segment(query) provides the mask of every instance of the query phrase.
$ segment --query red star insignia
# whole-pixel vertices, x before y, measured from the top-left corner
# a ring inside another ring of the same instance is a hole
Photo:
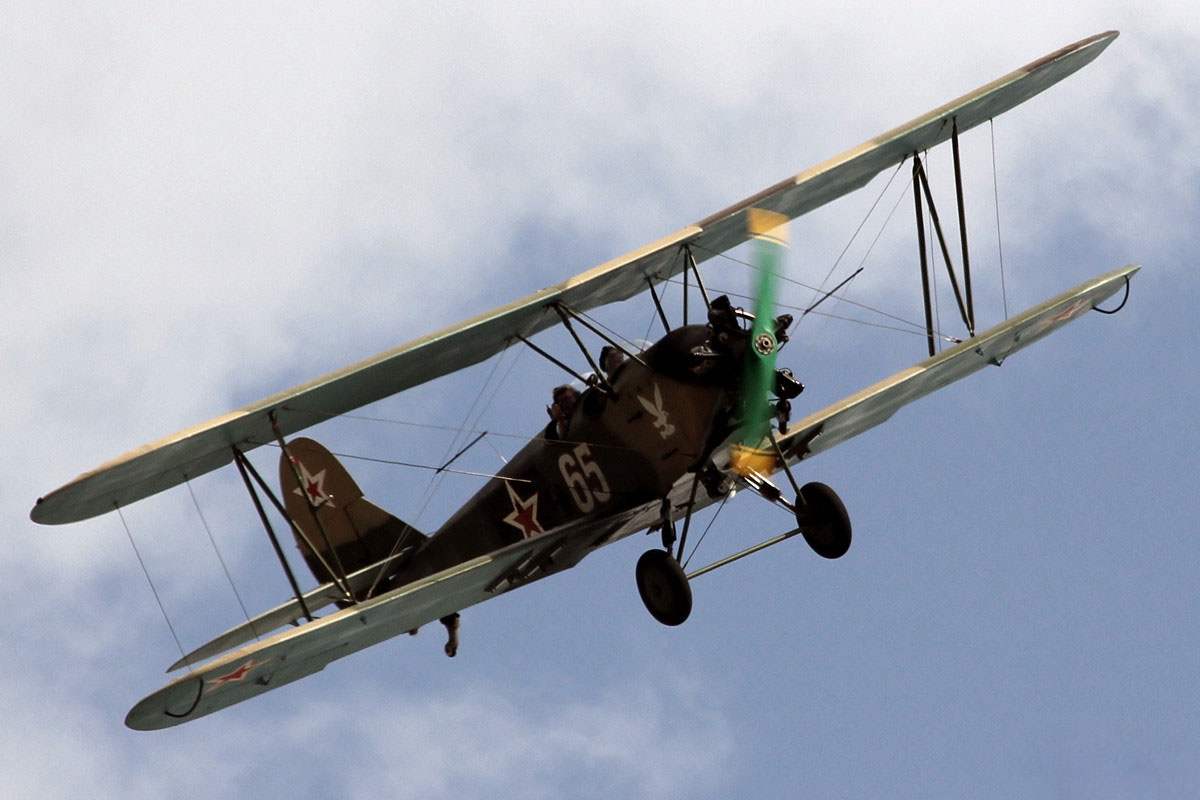
[[[524,538],[529,538],[536,534],[545,533],[537,518],[537,507],[538,495],[536,490],[529,500],[522,500],[510,484],[507,480],[505,484],[514,510],[502,520],[515,527],[521,531]]]
[[[252,658],[232,671],[223,675],[212,678],[206,682],[205,693],[210,692],[230,683],[238,683],[244,680],[252,670],[269,662],[265,661],[257,661]]]
[[[297,459],[292,459],[299,471],[302,485],[293,489],[293,493],[307,498],[312,507],[316,508],[333,499],[325,493],[323,485],[326,473],[324,469],[314,474],[309,472],[303,463]]]

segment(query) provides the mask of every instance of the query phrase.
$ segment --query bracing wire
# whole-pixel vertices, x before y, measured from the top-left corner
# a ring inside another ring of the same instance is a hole
[[[137,546],[119,505],[114,503],[114,507],[117,512],[129,541],[162,615],[183,659],[185,660],[188,670],[191,671],[191,666],[176,630],[169,617],[160,596]]]
[[[814,302],[821,293],[836,269],[871,216],[903,166],[907,159],[906,155],[899,164],[875,199],[846,244],[835,260],[825,276],[815,291],[813,298]]]
[[[940,249],[930,246],[928,250],[929,254],[931,284],[934,310],[935,330],[940,330],[940,308],[938,292],[938,277],[937,260]],[[926,228],[926,240],[931,246],[934,241],[934,233],[932,213],[927,215]],[[924,154],[924,165],[926,180],[932,182],[931,175],[931,166],[927,149]]]
[[[686,569],[688,565],[696,553],[724,507],[726,503],[732,494],[732,492],[728,492],[723,498],[716,511],[710,519],[704,530],[694,546],[692,550],[683,563],[682,568]]]
[[[836,300],[913,327],[923,332],[924,326],[874,307],[839,295]],[[861,267],[866,261],[908,190],[912,185],[911,178],[881,226],[859,265]],[[694,248],[705,250],[713,256],[725,259],[757,271],[762,268],[752,263],[725,253],[709,249],[697,244],[693,243]],[[785,282],[819,293],[821,289],[789,276],[776,272],[775,276]],[[678,279],[668,279],[672,283],[679,283]],[[713,287],[715,291],[721,291]]]
[[[918,330],[864,320],[852,317],[843,316],[828,312],[812,311],[811,314],[830,319],[852,323],[864,326],[922,337],[927,335],[924,329]],[[749,301],[754,300],[751,296],[713,287],[715,291],[719,291],[730,296]],[[958,344],[960,339],[935,331],[935,335],[944,341],[953,344]],[[803,311],[799,306],[785,303],[777,302],[777,307],[790,310]]]
[[[476,477],[495,478],[516,483],[531,483],[531,480],[526,479],[506,477],[490,473],[466,470],[460,470],[442,466],[438,466],[385,458],[330,451],[330,454],[338,458],[430,471],[435,473],[439,472]],[[267,442],[267,446],[279,447],[276,443]]]
[[[989,119],[989,127],[991,142],[991,157],[993,172],[993,182],[994,204],[996,223],[997,243],[999,260],[1004,316],[1005,320],[1009,319],[1005,274],[1004,258],[1003,254],[1000,217],[1000,209],[998,197],[998,182],[995,149],[994,120]]]
[[[880,227],[870,245],[857,266],[861,269],[864,266],[875,246],[888,226],[900,204],[905,198],[909,190],[913,185],[913,179],[911,175],[905,187],[893,205],[883,223]]]
[[[617,339],[624,341],[630,348],[631,352],[637,352],[641,347],[640,343],[629,339],[624,335],[601,322],[593,316],[581,310],[572,309],[575,314],[602,329]],[[651,320],[651,327],[653,324],[653,317]]]
[[[243,599],[237,589],[229,569],[218,547],[208,522],[198,502],[189,478],[185,474],[185,484],[216,556],[242,611],[256,638],[260,635],[251,618]]]
[[[408,468],[436,471],[440,467],[384,458],[330,451],[330,454],[338,458]],[[455,474],[499,480],[515,484],[531,484],[536,482],[532,479],[512,477],[491,473],[461,470],[446,469],[442,471]],[[606,447],[615,450],[622,450],[634,453],[642,452],[634,448],[574,440],[557,440],[561,445],[586,444],[595,449]],[[622,492],[615,490],[609,490],[615,496],[627,495],[640,496],[640,492]],[[681,454],[690,457],[695,457],[700,454],[681,450]],[[267,442],[262,446],[279,447],[275,442]],[[507,463],[502,454],[496,453]]]
[[[843,297],[837,297],[839,301],[879,315],[913,328],[921,335],[925,335],[925,328],[923,324],[919,324],[858,301]],[[832,314],[814,311],[814,315],[823,316],[880,328],[910,332],[905,329],[894,328],[851,318],[841,317]],[[755,270],[760,269],[756,265],[724,253],[714,253],[714,255]],[[715,292],[719,292],[743,299],[753,299],[746,295],[716,287],[708,287]],[[800,286],[806,289],[815,288],[810,285],[777,273],[780,279]],[[957,343],[958,339],[935,330],[935,334],[947,341]],[[804,310],[797,306],[778,302],[780,307],[798,310]],[[671,278],[669,282],[678,283],[678,279]]]
[[[657,309],[652,310],[642,339],[644,341],[649,339],[650,333],[658,317]]]
[[[443,460],[450,454],[466,430],[472,426],[471,418],[483,397],[487,395],[488,399],[480,409],[476,420],[482,417],[495,394],[508,378],[521,356],[519,349],[496,387],[495,391],[489,392],[488,388],[507,352],[503,351],[499,354],[480,391],[463,419],[463,423],[451,444],[446,450]],[[414,521],[420,521],[449,470],[443,469],[435,473],[426,489],[424,499]],[[385,562],[390,560],[398,551],[405,532],[412,527],[406,523],[402,532],[396,538]],[[373,596],[385,574],[385,569],[381,567],[366,594],[367,597]]]
[[[498,447],[489,439],[484,439],[485,443],[493,450],[502,463],[506,465],[509,463],[509,459],[505,457]]]

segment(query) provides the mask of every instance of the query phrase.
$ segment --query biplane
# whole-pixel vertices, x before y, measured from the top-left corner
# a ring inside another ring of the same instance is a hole
[[[692,609],[691,579],[798,534],[823,558],[840,558],[852,543],[850,517],[835,491],[819,482],[800,483],[796,474],[808,459],[882,423],[903,406],[993,364],[1095,309],[1129,284],[1136,264],[1109,271],[982,332],[976,331],[962,200],[958,135],[1015,107],[1090,63],[1119,35],[1114,30],[1078,41],[674,233],[551,287],[124,454],[37,500],[30,517],[40,524],[64,524],[110,512],[232,463],[237,470],[295,596],[186,654],[167,671],[189,670],[132,707],[125,724],[143,731],[187,722],[315,673],[336,659],[439,620],[446,627],[448,656],[457,651],[460,611],[575,565],[595,550],[644,530],[661,532],[661,542],[636,562],[636,586],[649,612],[664,625],[682,624]],[[770,277],[787,222],[866,185],[882,171],[911,162],[929,358],[797,420],[790,413],[804,386],[774,360],[793,318],[774,314],[768,282],[761,285],[753,312],[736,307],[727,296],[709,297],[698,264],[744,243],[759,243],[762,275]],[[435,532],[422,532],[371,502],[335,456],[315,441],[294,435],[320,422],[486,360],[511,347],[529,347],[572,374],[580,384],[556,389],[549,423]],[[794,514],[795,528],[690,573],[680,563],[695,512],[746,490]],[[962,252],[959,284],[920,155],[949,140],[953,148]],[[967,334],[937,353],[931,316],[925,214],[929,214]],[[639,296],[654,303],[664,334],[646,348],[627,346],[591,321],[586,311]],[[673,328],[658,295],[663,283],[679,278],[704,300],[702,320]],[[568,330],[591,371],[585,376],[531,339],[556,325]],[[304,592],[271,525],[270,507],[284,522],[318,586]],[[267,444],[280,448],[278,492],[253,466],[246,454]],[[599,359],[594,358],[579,331],[593,334],[607,344]]]

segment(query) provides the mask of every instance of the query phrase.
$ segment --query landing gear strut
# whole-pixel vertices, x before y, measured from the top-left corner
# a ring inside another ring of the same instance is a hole
[[[676,626],[687,620],[692,607],[692,594],[689,582],[681,566],[670,551],[654,549],[644,553],[638,561],[635,572],[638,591],[647,609],[656,620],[665,625]]]

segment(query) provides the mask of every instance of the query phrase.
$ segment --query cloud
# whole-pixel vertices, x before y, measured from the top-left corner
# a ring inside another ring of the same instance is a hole
[[[45,684],[29,680],[23,693],[1,688],[7,720],[0,741],[7,792],[17,797],[36,796],[204,797],[227,794],[279,797],[328,793],[346,797],[446,798],[498,794],[529,797],[593,797],[709,794],[727,781],[735,749],[728,723],[707,693],[676,679],[659,688],[638,680],[569,698],[555,686],[547,692],[490,684],[469,685],[445,694],[408,693],[388,688],[386,705],[354,698],[332,702],[309,702],[292,692],[290,708],[272,719],[211,720],[153,735],[118,732],[90,704],[74,705]],[[309,770],[306,762],[322,762],[324,770]]]
[[[338,708],[280,701],[153,740],[115,732],[132,692],[153,686],[174,650],[115,516],[64,529],[39,529],[25,520],[34,496],[126,449],[533,290],[688,223],[1081,36],[1118,26],[1124,35],[1089,69],[995,123],[1008,276],[1031,302],[1126,260],[1156,260],[1155,272],[1183,269],[1178,232],[1196,218],[1196,40],[1191,3],[1157,4],[1151,11],[1108,2],[1071,10],[1045,3],[822,8],[766,3],[759,14],[719,5],[443,6],[224,4],[141,13],[114,6],[16,5],[0,38],[0,275],[8,302],[0,326],[0,368],[5,376],[0,494],[13,543],[0,558],[14,616],[2,631],[14,680],[0,689],[9,721],[4,748],[15,794],[166,795],[178,786],[259,785],[283,795],[289,780],[349,793],[472,794],[517,787],[530,794],[685,794],[670,779],[717,785],[732,753],[728,721],[707,712],[691,688],[608,690],[557,703],[491,684],[424,697],[370,685]],[[188,499],[178,494],[129,509],[130,524],[188,647],[239,619]],[[198,494],[253,613],[286,598],[288,592],[235,478],[195,481]],[[914,300],[910,204],[902,204],[853,293],[889,310]],[[965,140],[979,297],[994,301],[990,143],[982,129]],[[874,198],[878,184],[799,225],[797,270],[822,276]],[[397,400],[397,416],[454,425],[478,386],[470,375]],[[538,366],[525,359],[496,415],[511,432],[541,414]],[[389,473],[377,482],[402,517],[426,482]],[[407,430],[380,446],[425,456],[443,451]],[[805,347],[845,346],[844,330],[831,324],[806,333]],[[735,265],[711,261],[709,281],[738,281]],[[950,173],[935,154],[935,182]],[[420,522],[434,528],[441,505]]]
[[[418,701],[379,726],[367,740],[363,761],[382,765],[376,773],[364,769],[348,783],[351,797],[371,797],[380,789],[399,797],[457,797],[502,791],[507,794],[538,797],[572,795],[584,797],[653,796],[707,792],[722,782],[734,750],[728,725],[697,688],[685,689],[677,684],[662,691],[637,680],[628,686],[609,688],[601,698],[545,703],[526,691],[514,696],[510,688],[476,687],[454,697]]]

